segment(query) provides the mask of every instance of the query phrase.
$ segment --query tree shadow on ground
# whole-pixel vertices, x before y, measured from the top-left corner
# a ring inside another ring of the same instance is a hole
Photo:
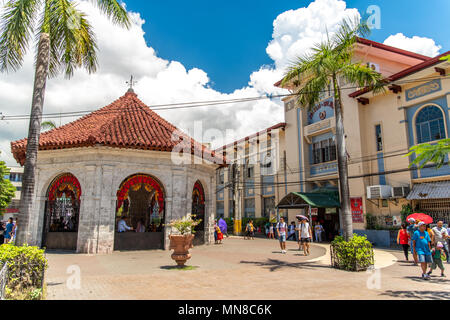
[[[275,259],[268,259],[265,261],[240,261],[241,264],[251,264],[259,266],[268,269],[272,272],[284,268],[308,269],[315,269],[319,268],[334,269],[330,266],[324,265],[316,263],[310,262],[302,262],[292,263]]]
[[[386,296],[397,298],[407,298],[425,300],[446,300],[450,299],[450,291],[414,291],[410,290],[406,291],[397,291],[389,290],[379,295]]]

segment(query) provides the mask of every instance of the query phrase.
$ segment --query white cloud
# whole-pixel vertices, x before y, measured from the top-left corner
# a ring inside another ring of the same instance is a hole
[[[415,36],[411,38],[407,37],[402,33],[398,33],[390,36],[384,41],[384,44],[396,47],[402,49],[410,51],[427,56],[432,57],[438,56],[442,46],[436,44],[434,40],[430,38]]]

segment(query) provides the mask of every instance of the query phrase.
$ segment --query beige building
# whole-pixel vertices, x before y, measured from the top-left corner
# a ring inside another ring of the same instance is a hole
[[[239,221],[243,218],[275,217],[276,213],[276,205],[285,194],[282,186],[286,186],[286,176],[281,173],[285,171],[285,123],[280,123],[262,131],[217,149],[215,153],[222,154],[226,157],[228,166],[219,168],[216,173],[216,217],[233,217]]]
[[[427,212],[438,218],[449,220],[450,204],[450,168],[447,164],[442,169],[428,168],[421,170],[409,169],[411,158],[405,157],[410,147],[419,143],[432,142],[449,137],[450,82],[448,78],[450,63],[443,61],[439,57],[431,58],[365,39],[359,39],[355,49],[355,61],[360,61],[380,72],[389,83],[385,93],[375,95],[367,90],[356,90],[353,84],[343,84],[344,125],[346,133],[349,162],[349,178],[354,229],[366,229],[366,214],[378,216],[379,225],[391,226],[399,223],[403,204],[411,204],[413,209]],[[336,157],[334,103],[331,90],[323,94],[321,102],[310,110],[298,106],[295,97],[285,98],[285,121],[279,134],[278,169],[270,178],[260,175],[261,161],[254,170],[252,178],[244,165],[237,177],[241,185],[246,186],[245,180],[254,181],[258,188],[274,187],[270,196],[261,189],[256,189],[255,194],[250,194],[245,187],[238,190],[237,197],[233,198],[232,188],[225,187],[234,180],[230,178],[231,167],[218,170],[216,215],[233,216],[233,199],[239,202],[236,207],[244,216],[265,217],[285,196],[296,193],[302,203],[309,205],[314,202],[314,198],[321,200],[321,204],[311,210],[312,220],[322,222],[331,237],[339,231],[339,209],[326,204],[317,194],[333,199],[338,198],[338,174]],[[258,134],[225,146],[224,154],[231,163],[248,158],[246,151],[255,139],[260,143],[264,141]],[[309,208],[284,211],[280,209],[280,214],[293,221],[296,214],[310,215]],[[294,92],[295,86],[286,87]]]

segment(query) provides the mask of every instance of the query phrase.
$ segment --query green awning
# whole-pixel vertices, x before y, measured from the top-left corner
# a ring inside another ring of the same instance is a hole
[[[333,208],[340,207],[339,197],[336,193],[332,192],[324,192],[304,193],[300,193],[294,192],[289,194],[279,202],[277,208],[282,209],[292,209],[309,207],[310,206],[314,208]]]

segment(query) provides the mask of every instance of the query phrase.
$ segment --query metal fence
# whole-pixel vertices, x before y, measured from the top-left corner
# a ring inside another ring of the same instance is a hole
[[[7,263],[5,263],[2,268],[0,272],[0,300],[5,300],[5,290],[8,278],[8,267]]]

